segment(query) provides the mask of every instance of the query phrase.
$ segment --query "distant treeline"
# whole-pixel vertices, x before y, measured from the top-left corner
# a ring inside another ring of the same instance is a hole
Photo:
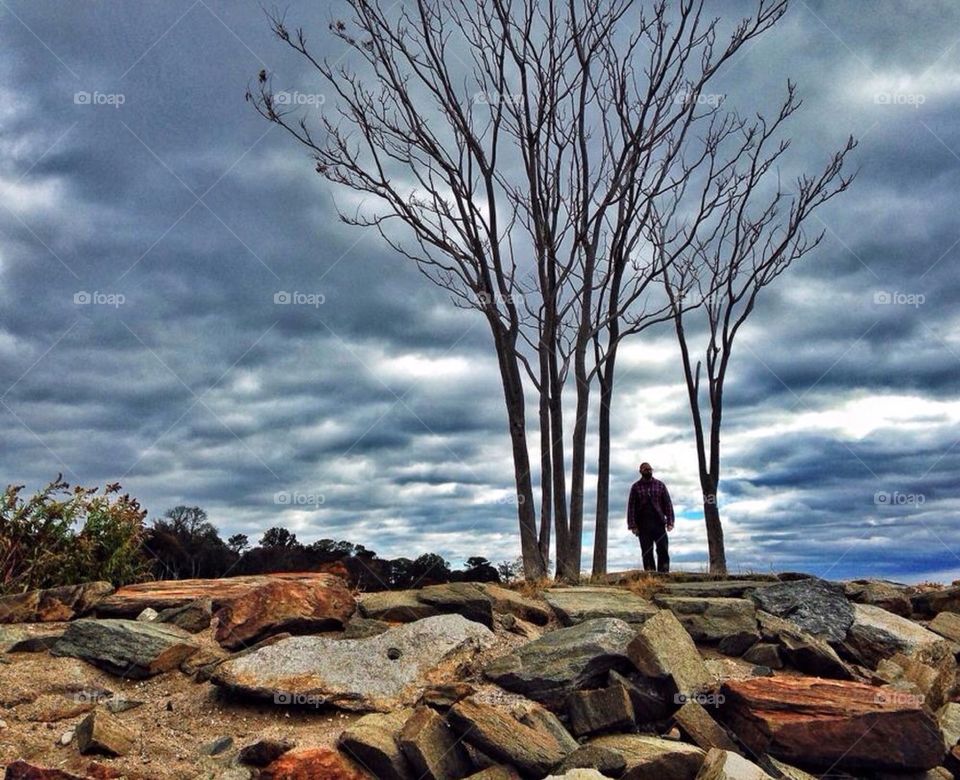
[[[289,530],[276,526],[266,531],[254,547],[246,534],[235,534],[224,541],[201,507],[178,506],[151,522],[146,521],[147,511],[131,496],[121,493],[119,484],[108,484],[103,490],[69,485],[59,477],[30,497],[23,495],[23,485],[10,485],[0,496],[0,593],[9,593],[103,579],[117,586],[150,579],[206,578],[285,571],[328,571],[344,577],[350,584],[364,590],[400,589],[453,581],[497,582],[517,576],[520,563],[493,565],[484,557],[469,557],[461,570],[453,570],[441,556],[430,552],[415,558],[384,559],[361,545],[326,539],[303,545]]]
[[[154,576],[159,579],[209,578],[233,575],[289,571],[328,571],[342,575],[353,585],[363,590],[402,589],[437,583],[464,581],[481,582],[497,582],[515,577],[519,564],[503,563],[496,567],[483,557],[470,557],[462,570],[454,570],[439,554],[427,553],[413,559],[405,558],[385,559],[360,544],[324,539],[303,545],[288,529],[277,527],[269,528],[254,547],[246,534],[234,534],[224,541],[201,507],[178,506],[150,525],[145,534],[144,548],[150,560]]]

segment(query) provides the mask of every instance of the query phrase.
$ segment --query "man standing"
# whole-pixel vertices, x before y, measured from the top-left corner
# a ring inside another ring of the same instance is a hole
[[[632,485],[628,501],[627,524],[632,533],[638,536],[642,553],[644,571],[658,571],[664,573],[669,572],[668,532],[673,530],[675,519],[671,499],[664,483],[653,478],[653,469],[649,463],[643,462],[639,468],[641,478]],[[654,546],[656,550],[656,562],[654,558]]]

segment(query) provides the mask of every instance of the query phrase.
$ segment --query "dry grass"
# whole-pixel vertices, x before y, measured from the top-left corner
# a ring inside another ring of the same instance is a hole
[[[506,587],[519,593],[524,597],[537,599],[542,598],[542,594],[544,590],[554,587],[559,584],[549,577],[529,581],[521,579],[507,584]]]
[[[630,579],[625,583],[625,587],[631,592],[646,599],[650,599],[656,593],[663,589],[665,582],[665,578],[660,575],[644,572]]]

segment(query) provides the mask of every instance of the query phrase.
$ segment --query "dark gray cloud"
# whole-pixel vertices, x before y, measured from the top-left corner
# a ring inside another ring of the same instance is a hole
[[[259,3],[212,0],[109,4],[9,0],[0,7],[0,59],[8,76],[0,93],[0,376],[2,481],[38,486],[62,470],[68,479],[90,484],[119,479],[156,514],[177,503],[202,503],[223,532],[257,535],[274,523],[288,525],[304,539],[342,536],[392,556],[438,550],[456,563],[472,553],[512,559],[517,550],[509,452],[500,392],[485,325],[453,304],[370,231],[352,230],[337,220],[337,209],[354,203],[313,174],[308,156],[243,103],[244,89],[262,67],[276,74],[278,88],[322,95],[321,84],[272,38]],[[954,478],[960,465],[958,212],[960,185],[960,46],[955,3],[883,2],[864,6],[797,0],[777,30],[739,54],[719,88],[737,109],[773,104],[789,77],[797,80],[806,105],[793,122],[784,179],[823,162],[850,132],[861,138],[856,186],[822,213],[823,245],[768,291],[737,349],[725,411],[723,508],[733,566],[914,578],[953,575],[960,567],[960,499]],[[641,459],[655,460],[681,511],[674,557],[686,566],[702,567],[705,555],[688,408],[668,327],[645,334],[624,351],[614,426],[614,515]],[[296,2],[287,12],[325,48],[325,28],[336,7]],[[636,565],[635,542],[614,520],[611,565]],[[277,293],[315,296],[316,306],[276,304]],[[747,2],[714,2],[716,14],[740,14]],[[102,303],[74,303],[80,292]]]

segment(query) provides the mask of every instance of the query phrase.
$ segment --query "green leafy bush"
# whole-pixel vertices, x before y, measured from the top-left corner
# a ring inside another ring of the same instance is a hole
[[[95,580],[107,580],[119,585],[146,579],[148,564],[142,549],[145,512],[134,498],[120,492],[120,484],[108,485],[102,492],[97,488],[72,487],[58,474],[58,478],[26,500],[22,494],[24,486],[8,486],[0,499],[0,593],[10,593]]]

